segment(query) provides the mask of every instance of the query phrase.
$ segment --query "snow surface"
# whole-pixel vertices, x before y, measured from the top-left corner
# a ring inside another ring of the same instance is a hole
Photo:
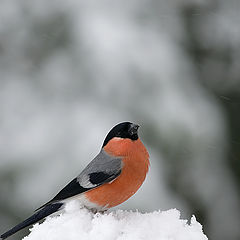
[[[23,240],[62,240],[74,240],[78,239],[85,240],[141,240],[193,240],[207,240],[207,237],[203,233],[201,224],[197,222],[195,217],[193,216],[189,224],[187,220],[180,219],[180,211],[173,209],[166,211],[157,211],[149,213],[144,213],[129,211],[118,210],[111,212],[93,214],[93,213],[84,208],[79,208],[78,203],[72,202],[67,205],[64,213],[57,216],[48,217],[42,224],[35,224],[31,230],[30,228],[31,233]]]

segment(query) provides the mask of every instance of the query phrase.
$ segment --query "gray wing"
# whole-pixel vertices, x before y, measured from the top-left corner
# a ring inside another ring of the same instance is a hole
[[[100,153],[96,156],[79,175],[77,179],[81,186],[85,188],[93,188],[101,185],[105,183],[113,181],[114,179],[120,175],[122,167],[122,162],[121,158],[116,158],[108,154],[102,149]]]
[[[45,206],[54,202],[58,202],[90,190],[97,187],[110,182],[117,178],[120,175],[122,167],[122,162],[121,158],[116,158],[108,154],[102,149],[98,155],[94,158],[80,174],[67,185],[51,200],[36,210],[36,211]]]

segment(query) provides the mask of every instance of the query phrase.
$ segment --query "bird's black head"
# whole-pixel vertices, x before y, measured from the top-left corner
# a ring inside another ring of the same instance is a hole
[[[115,137],[124,138],[128,138],[132,140],[137,140],[138,138],[138,130],[139,126],[130,122],[122,122],[124,123],[120,123],[113,127],[108,134],[105,139],[102,147],[104,147],[111,139]]]

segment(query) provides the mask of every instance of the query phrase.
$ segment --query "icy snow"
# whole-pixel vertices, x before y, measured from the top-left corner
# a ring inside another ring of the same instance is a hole
[[[23,240],[62,240],[60,239],[69,240],[96,240],[94,239],[103,240],[183,240],[207,240],[207,237],[203,233],[201,224],[197,222],[193,215],[189,224],[186,220],[180,219],[180,212],[174,208],[167,211],[157,211],[149,213],[141,213],[137,211],[129,211],[117,210],[112,212],[100,213],[95,214],[84,208],[79,208],[78,203],[73,202],[68,204],[64,212],[57,216],[48,217],[42,224],[35,224],[31,230],[31,233]]]

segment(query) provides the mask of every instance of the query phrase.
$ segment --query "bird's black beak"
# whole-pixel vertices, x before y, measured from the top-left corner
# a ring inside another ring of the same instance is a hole
[[[130,135],[134,135],[138,133],[138,131],[139,125],[135,124],[131,124],[129,128],[129,131]]]

